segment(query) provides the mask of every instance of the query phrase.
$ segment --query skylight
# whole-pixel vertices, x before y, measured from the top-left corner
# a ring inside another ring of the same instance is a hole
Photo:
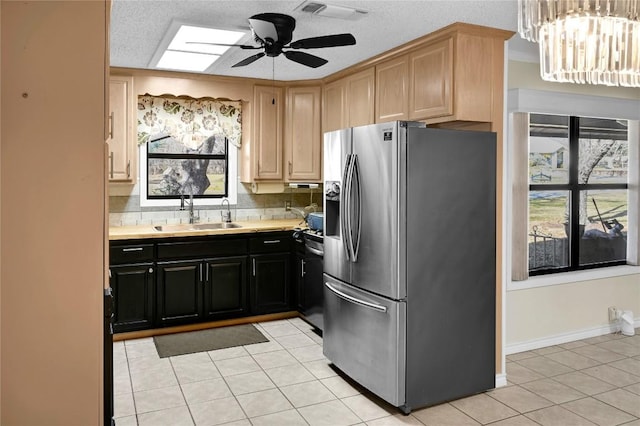
[[[244,36],[245,32],[184,25],[180,25],[176,31],[173,26],[175,33],[164,52],[156,52],[155,58],[159,57],[154,65],[157,68],[162,69],[186,71],[203,72],[208,68],[223,54],[228,50],[230,46],[225,46],[199,43],[230,44],[235,44]]]

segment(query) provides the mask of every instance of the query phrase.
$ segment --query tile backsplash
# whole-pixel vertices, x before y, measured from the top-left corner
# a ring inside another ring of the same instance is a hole
[[[289,202],[295,209],[301,209],[313,203],[317,204],[317,210],[322,211],[322,186],[315,189],[299,189],[285,187],[284,193],[270,194],[253,194],[249,185],[239,184],[238,189],[237,204],[231,206],[232,221],[279,219],[295,219],[299,217],[302,223],[302,216],[293,211],[285,211],[285,202]],[[141,207],[139,194],[134,193],[129,195],[109,195],[109,224],[114,227],[118,226],[168,224],[189,223],[189,211],[181,211],[176,207]],[[194,209],[194,214],[199,217],[199,222],[216,222],[221,220],[222,207],[218,206],[197,206],[197,200]]]

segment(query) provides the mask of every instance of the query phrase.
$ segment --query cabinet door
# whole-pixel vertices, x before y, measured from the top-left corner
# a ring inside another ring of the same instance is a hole
[[[290,286],[289,282],[290,270],[290,253],[278,253],[272,254],[255,255],[251,256],[251,278],[250,293],[252,314],[262,314],[286,311],[290,309]]]
[[[205,276],[205,288],[204,292],[205,302],[205,319],[218,319],[235,316],[246,313],[248,309],[246,272],[247,264],[247,257],[244,256],[214,259],[210,259],[205,262],[206,271]]]
[[[408,78],[409,71],[408,56],[406,55],[399,58],[388,61],[376,66],[376,89],[375,93],[376,103],[376,123],[398,120],[406,120],[408,117]]]
[[[282,130],[283,112],[283,93],[281,88],[266,86],[254,86],[254,120],[253,143],[255,174],[254,179],[266,179],[283,180],[283,175],[282,159],[283,155],[283,134]]]
[[[322,122],[323,132],[325,132],[342,129],[347,127],[348,123],[346,115],[347,114],[346,103],[346,82],[343,80],[339,80],[326,85],[323,89],[323,107]]]
[[[347,86],[348,123],[350,127],[373,124],[375,120],[374,106],[375,104],[374,92],[375,88],[375,70],[373,67],[348,77]]]
[[[173,325],[198,321],[203,315],[203,263],[199,261],[177,261],[157,263],[157,320],[160,325]]]
[[[410,93],[409,102],[409,120],[421,120],[429,118],[453,115],[453,97],[452,92],[453,70],[453,38],[448,38],[412,53],[409,58]]]
[[[133,265],[115,266],[110,267],[110,285],[113,291],[114,301],[114,333],[152,328],[153,323],[154,294],[153,275],[154,267],[153,262]]]
[[[285,141],[285,156],[287,163],[286,180],[291,181],[320,182],[322,166],[322,146],[320,122],[320,87],[294,87],[287,90],[287,107]]]
[[[132,119],[133,109],[132,104],[133,92],[133,80],[131,77],[111,76],[109,88],[110,110],[108,127],[109,131],[109,137],[107,141],[109,147],[108,172],[108,177],[110,181],[129,181],[133,180],[133,157],[135,153],[135,144],[133,140]]]

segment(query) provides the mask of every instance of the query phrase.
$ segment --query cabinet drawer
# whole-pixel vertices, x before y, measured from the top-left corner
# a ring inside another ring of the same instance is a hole
[[[242,255],[247,253],[247,246],[246,239],[216,239],[201,241],[193,241],[162,243],[158,243],[157,252],[158,259],[195,258],[199,258],[213,256],[227,256]]]
[[[251,238],[249,242],[250,253],[265,253],[288,252],[290,251],[291,243],[291,235],[287,234],[266,236],[258,238]]]
[[[111,246],[109,252],[110,260],[110,264],[127,264],[136,263],[153,260],[153,244],[136,244],[134,245]]]

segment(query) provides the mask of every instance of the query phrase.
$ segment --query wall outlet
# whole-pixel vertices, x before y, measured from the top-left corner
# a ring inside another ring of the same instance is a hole
[[[621,313],[614,307],[609,307],[608,310],[609,322],[614,322],[620,319],[620,317]]]
[[[291,207],[291,201],[285,201],[284,203],[285,211],[289,211]]]

